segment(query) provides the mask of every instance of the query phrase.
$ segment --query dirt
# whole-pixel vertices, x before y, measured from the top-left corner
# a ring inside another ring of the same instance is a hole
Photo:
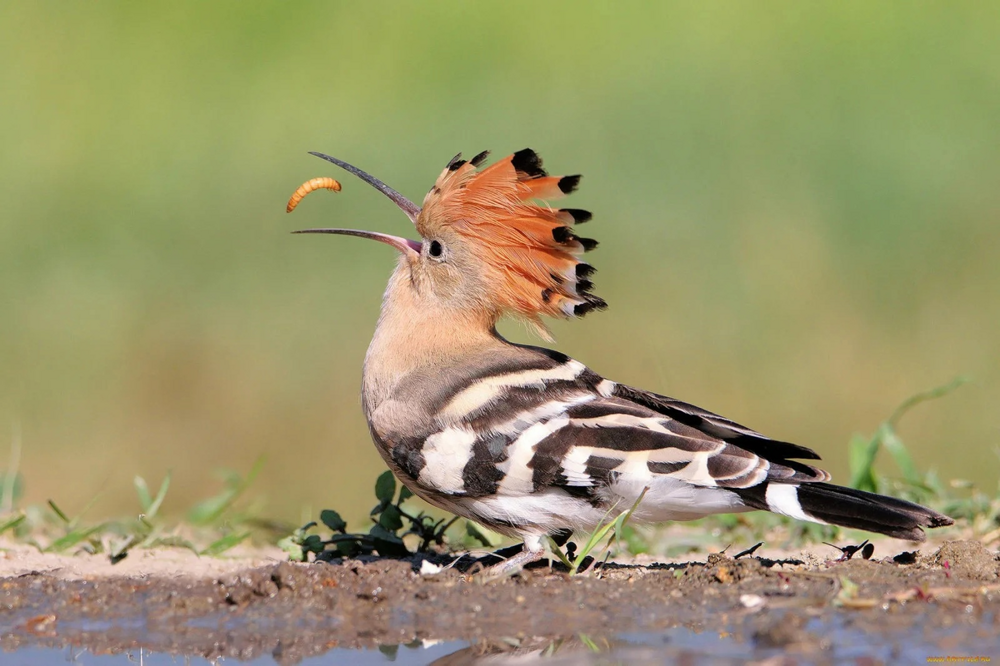
[[[435,663],[463,665],[497,653],[559,650],[575,664],[595,649],[607,649],[631,663],[655,663],[669,655],[708,655],[713,661],[791,654],[826,663],[880,663],[898,658],[967,655],[1000,657],[1000,559],[976,541],[956,541],[918,555],[879,547],[874,558],[837,561],[810,553],[781,557],[710,555],[700,561],[610,565],[576,577],[545,565],[503,579],[487,580],[468,559],[432,575],[422,575],[423,558],[300,564],[278,561],[274,552],[252,559],[204,560],[200,570],[171,570],[162,566],[164,554],[144,553],[126,569],[73,567],[74,558],[32,563],[29,555],[8,552],[0,564],[0,645],[6,652],[30,646],[56,648],[72,646],[98,653],[118,653],[139,648],[177,655],[247,659],[267,657],[288,665],[339,648],[359,649],[462,640],[457,650]]]

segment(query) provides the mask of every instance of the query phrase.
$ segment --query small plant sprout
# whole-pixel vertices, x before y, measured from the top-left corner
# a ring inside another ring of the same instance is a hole
[[[373,524],[367,533],[348,532],[346,522],[337,511],[325,510],[320,513],[320,522],[333,533],[326,539],[310,532],[319,525],[313,520],[280,541],[278,545],[289,554],[292,561],[307,561],[310,554],[319,559],[330,559],[336,557],[351,557],[375,553],[388,557],[407,557],[414,552],[429,552],[436,546],[443,546],[445,533],[459,518],[436,519],[422,512],[414,515],[403,508],[402,504],[413,496],[409,489],[400,484],[397,495],[397,481],[390,471],[385,471],[377,479],[375,485],[375,495],[378,502],[369,514]],[[410,535],[417,536],[415,548],[412,552],[403,540]]]
[[[234,472],[225,472],[223,492],[198,503],[191,511],[187,521],[165,523],[161,515],[173,476],[168,472],[158,486],[152,486],[141,476],[134,476],[133,484],[138,502],[138,510],[129,518],[105,520],[92,524],[83,518],[98,497],[93,498],[80,512],[69,513],[53,498],[42,505],[17,506],[22,490],[20,473],[0,471],[0,499],[6,494],[11,511],[0,513],[0,534],[35,547],[41,552],[106,554],[113,565],[121,561],[135,548],[175,547],[186,548],[199,555],[221,555],[248,538],[252,529],[257,529],[287,533],[287,527],[255,518],[254,509],[237,509],[236,505],[260,470],[263,462],[260,458],[246,477]]]
[[[614,519],[608,520],[617,508],[617,504],[612,506],[605,515],[600,525],[591,532],[584,546],[571,560],[555,542],[550,539],[550,545],[553,552],[560,561],[568,568],[571,575],[576,575],[588,555],[611,533],[611,538],[606,548],[610,548],[612,542],[616,540],[621,533],[627,522],[639,505],[648,490],[647,486],[628,510],[620,513]]]
[[[198,503],[188,513],[188,520],[196,526],[210,525],[216,523],[237,501],[255,480],[263,467],[265,460],[263,456],[256,459],[245,478],[233,470],[221,470],[220,475],[225,486],[221,492]]]
[[[851,487],[870,492],[884,492],[885,480],[877,477],[873,467],[878,451],[884,448],[891,454],[901,473],[909,495],[916,501],[925,501],[942,493],[940,483],[931,475],[921,475],[907,449],[897,433],[898,425],[904,415],[921,403],[945,397],[970,380],[966,377],[960,376],[948,384],[911,396],[898,406],[887,420],[880,424],[871,438],[855,435],[849,445],[849,458],[851,473]]]

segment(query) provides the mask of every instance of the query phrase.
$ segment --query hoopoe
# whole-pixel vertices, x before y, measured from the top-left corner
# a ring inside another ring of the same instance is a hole
[[[577,234],[577,226],[591,219],[591,213],[573,208],[554,209],[545,203],[575,191],[581,176],[549,176],[536,152],[525,148],[481,170],[488,151],[467,161],[456,155],[447,165],[419,207],[376,178],[334,157],[312,153],[360,177],[394,201],[411,220],[422,240],[416,241],[375,232],[344,229],[307,229],[296,233],[344,234],[376,240],[394,247],[400,256],[388,284],[375,332],[364,361],[362,400],[371,435],[384,461],[404,484],[428,503],[524,541],[522,552],[498,566],[512,571],[543,556],[543,537],[595,529],[615,507],[626,510],[642,497],[631,519],[640,522],[691,520],[712,514],[765,510],[803,520],[855,528],[915,541],[926,538],[922,528],[950,525],[951,518],[910,502],[830,484],[828,472],[798,461],[820,459],[812,449],[767,437],[733,421],[687,403],[605,379],[580,362],[551,349],[510,343],[494,327],[506,313],[527,321],[551,342],[540,315],[570,319],[606,307],[605,301],[591,293],[594,268],[582,257],[598,244]]]

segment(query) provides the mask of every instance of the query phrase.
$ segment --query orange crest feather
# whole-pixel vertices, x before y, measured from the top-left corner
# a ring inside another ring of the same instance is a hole
[[[539,314],[557,317],[581,316],[592,310],[606,308],[606,302],[590,293],[593,267],[582,260],[582,254],[598,246],[595,241],[577,236],[572,227],[590,219],[591,213],[576,209],[556,209],[534,201],[558,198],[575,191],[581,176],[549,176],[542,167],[542,161],[534,151],[525,148],[479,171],[477,167],[486,159],[488,152],[481,153],[469,161],[461,160],[459,154],[450,162],[426,197],[416,225],[422,237],[432,237],[439,228],[446,227],[460,234],[487,270],[496,306],[540,324]]]

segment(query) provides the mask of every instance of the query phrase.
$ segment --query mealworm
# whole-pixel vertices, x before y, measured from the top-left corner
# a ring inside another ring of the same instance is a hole
[[[312,191],[319,189],[328,189],[334,191],[341,191],[341,184],[335,179],[328,177],[318,177],[310,180],[298,187],[289,200],[286,209],[287,214],[292,212],[301,200]]]

